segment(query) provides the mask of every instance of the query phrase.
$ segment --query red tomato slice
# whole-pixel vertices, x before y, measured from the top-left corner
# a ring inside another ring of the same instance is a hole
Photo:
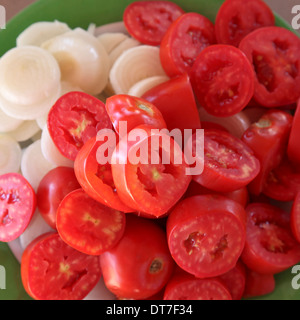
[[[266,274],[275,274],[287,269],[300,261],[300,244],[294,238],[290,228],[289,214],[277,207],[263,203],[252,203],[246,208],[247,218],[247,233],[245,245],[241,258],[248,268],[259,273]]]
[[[269,174],[266,181],[262,191],[265,195],[272,199],[280,201],[293,201],[295,198],[298,191],[300,191],[300,172],[296,169],[297,167],[292,164],[287,158],[284,158],[282,162],[273,170]]]
[[[245,288],[246,280],[246,269],[242,262],[239,260],[234,268],[219,277],[228,289],[232,297],[232,300],[241,300],[243,296]]]
[[[142,98],[143,98],[152,103],[159,109],[166,123],[168,130],[170,131],[174,129],[180,129],[183,135],[185,129],[200,129],[201,127],[199,115],[192,87],[189,78],[187,74],[185,74],[173,78],[156,86],[143,94]]]
[[[229,133],[222,130],[218,130],[206,129],[204,132],[204,169],[201,174],[193,176],[194,180],[203,186],[209,189],[220,192],[231,192],[244,187],[257,176],[260,166],[259,162],[253,154],[253,151],[243,142]],[[192,138],[195,142],[194,135]]]
[[[199,278],[214,277],[225,273],[232,269],[236,264],[240,256],[244,246],[246,234],[246,216],[244,208],[236,202],[225,197],[214,195],[204,195],[191,197],[183,200],[177,204],[170,214],[167,221],[167,237],[170,251],[176,263],[184,270],[194,275]]]
[[[127,6],[123,15],[123,21],[130,35],[142,43],[152,45],[159,45],[165,33],[173,21],[175,20],[184,13],[183,9],[174,3],[167,1],[137,1],[139,2],[134,2]]]
[[[174,275],[169,281],[166,286],[164,294],[164,300],[232,300],[231,294],[224,284],[217,278],[198,279],[190,274],[182,272]]]
[[[19,237],[24,232],[28,225],[36,208],[36,195],[33,189],[26,179],[21,175],[17,173],[9,173],[0,176],[0,241],[5,242],[11,241]]]
[[[253,298],[262,296],[270,293],[274,291],[276,283],[275,284],[275,279],[273,274],[261,274],[251,270],[247,269],[246,281],[244,295],[243,293],[243,298]]]
[[[99,255],[114,246],[120,239],[124,233],[125,225],[125,214],[119,211],[110,208],[96,201],[87,195],[81,188],[70,193],[63,199],[58,208],[57,213],[57,230],[63,240],[73,248],[83,253],[90,255]]]
[[[299,101],[296,110],[294,114],[292,126],[290,134],[288,143],[287,154],[290,160],[299,166],[300,164],[300,150],[299,146],[300,134],[300,99]]]
[[[300,61],[300,38],[292,32],[284,28],[272,26],[274,27],[268,27],[260,28],[247,35],[240,43],[239,47],[245,54],[251,63],[255,71],[255,84],[254,99],[260,104],[266,107],[273,107],[282,106],[296,102],[300,96],[300,71],[299,67]]]
[[[299,191],[296,196],[292,207],[290,219],[291,227],[293,234],[296,240],[300,243],[300,191]]]
[[[215,32],[213,23],[209,19],[202,15],[194,12],[190,12],[182,15],[169,27],[160,44],[160,57],[162,66],[169,77],[173,77],[185,73],[190,74],[193,65],[197,56],[202,50],[210,45],[215,44]]]
[[[271,171],[278,166],[282,159],[285,151],[288,138],[292,122],[292,116],[284,111],[278,110],[270,110],[263,115],[259,120],[259,121],[251,125],[245,132],[241,140],[253,150],[254,154],[260,162],[261,167],[258,176],[253,180],[249,186],[250,192],[257,195],[261,193],[268,176]]]
[[[250,0],[246,1],[242,0],[226,0],[221,6],[217,14],[215,24],[216,36],[218,43],[229,44],[229,45],[238,46],[241,40],[249,33],[259,28],[267,26],[273,26],[275,23],[274,15],[272,11],[265,2],[258,0]]]
[[[145,124],[150,125],[159,129],[166,128],[166,124],[164,119],[161,113],[156,106],[149,102],[144,99],[123,94],[118,95],[114,95],[106,99],[106,109],[109,116],[117,133],[120,134],[120,122],[123,121],[127,126],[127,130],[128,132],[140,125]]]
[[[105,164],[101,164],[97,159],[97,155],[99,148],[103,146],[105,142],[99,140],[96,136],[87,141],[78,153],[74,165],[75,173],[79,183],[88,195],[97,201],[111,208],[124,212],[130,212],[134,211],[121,201],[119,197],[113,180],[111,166],[109,161]]]
[[[113,179],[119,196],[121,200],[140,214],[149,217],[160,217],[168,213],[168,212],[185,193],[191,180],[191,176],[185,174],[188,168],[183,153],[178,144],[168,135],[150,126],[143,125],[135,128],[134,132],[137,137],[131,138],[132,131],[120,141],[115,150],[112,157],[112,169]],[[152,160],[153,150],[157,156],[154,162]],[[138,154],[142,155],[139,158]]]
[[[208,113],[216,116],[223,117],[234,115],[246,107],[253,95],[254,91],[254,73],[251,65],[242,51],[235,47],[228,45],[218,45],[210,46],[201,51],[197,57],[192,69],[191,76],[192,85],[196,95],[200,103]]]
[[[82,92],[69,92],[58,99],[49,112],[47,125],[51,137],[58,149],[67,159],[75,160],[77,154],[85,142],[96,135],[99,130],[105,128],[112,128],[111,122],[107,113],[103,102],[92,96]]]
[[[101,271],[98,257],[83,254],[69,246],[63,241],[57,233],[47,233],[37,238],[27,246],[23,254],[21,264],[21,275],[24,288],[31,297],[37,300],[82,300],[95,286],[101,277]]]
[[[80,185],[78,182],[74,172],[74,169],[69,167],[56,167],[48,172],[41,180],[37,190],[37,207],[46,222],[54,229],[56,229],[56,212],[59,205],[62,200],[67,194],[76,189],[80,189]]]
[[[170,278],[174,267],[174,262],[169,251],[164,230],[153,221],[128,214],[126,220],[126,226],[124,235],[117,245],[113,248],[103,253],[100,257],[101,268],[103,273],[103,278],[106,286],[111,291],[119,298],[134,299],[145,299],[159,293],[164,287]]]

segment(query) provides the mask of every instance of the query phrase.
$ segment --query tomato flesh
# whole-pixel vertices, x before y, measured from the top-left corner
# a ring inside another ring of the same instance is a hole
[[[67,245],[60,237],[57,233],[49,233],[41,236],[37,238],[26,248],[22,257],[21,268],[21,275],[23,284],[28,294],[36,300],[82,300],[95,286],[101,277],[99,258],[81,253]]]
[[[290,219],[291,227],[293,234],[296,240],[300,243],[300,191],[299,191],[296,196],[294,200],[293,206],[291,211],[291,215]]]
[[[124,23],[129,33],[136,39],[144,44],[155,45],[159,45],[165,33],[174,20],[184,13],[183,9],[174,3],[167,1],[137,1],[127,6],[123,14]]]
[[[125,223],[125,215],[121,212],[105,206],[91,198],[81,189],[70,192],[64,199],[63,199],[58,208],[57,213],[57,230],[63,240],[72,247],[83,253],[91,255],[99,255],[114,246],[120,239],[124,233]]]
[[[300,261],[300,245],[294,238],[290,229],[289,215],[279,208],[268,204],[258,203],[251,203],[246,209],[248,218],[247,227],[247,235],[244,249],[241,258],[248,268],[259,273],[266,274],[273,274],[278,273],[286,269]]]
[[[299,138],[300,140],[300,103],[299,101],[295,112],[293,117],[293,121],[291,131],[289,137],[288,145],[287,150],[287,154],[289,158],[295,165],[299,165],[300,163]]]
[[[36,195],[33,189],[26,179],[21,175],[17,173],[9,173],[0,176],[0,241],[5,242],[11,241],[19,237],[26,229],[36,209]]]
[[[107,128],[112,129],[112,124],[106,111],[104,103],[98,99],[90,95],[83,92],[69,92],[58,99],[49,112],[47,125],[51,137],[60,152],[67,158],[74,161],[79,151],[86,141],[95,136],[100,129]]]
[[[167,235],[170,252],[178,265],[184,270],[194,275],[199,278],[212,277],[220,275],[232,269],[236,264],[243,249],[246,235],[245,232],[245,213],[244,208],[234,201],[221,196],[211,195],[206,195],[202,196],[194,196],[183,200],[177,204],[170,214],[167,221]]]

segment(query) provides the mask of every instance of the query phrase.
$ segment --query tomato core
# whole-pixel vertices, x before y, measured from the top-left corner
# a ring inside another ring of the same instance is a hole
[[[163,266],[163,261],[161,259],[157,258],[155,258],[152,262],[150,266],[149,271],[150,274],[154,274],[158,273],[162,270]]]

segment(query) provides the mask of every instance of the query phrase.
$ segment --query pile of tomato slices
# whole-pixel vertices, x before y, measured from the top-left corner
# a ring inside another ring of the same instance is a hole
[[[124,12],[124,23],[130,35],[142,43],[159,47],[161,63],[170,80],[156,86],[139,97],[122,94],[111,95],[104,102],[84,92],[70,92],[58,99],[49,112],[47,126],[52,140],[63,156],[74,162],[74,167],[55,167],[41,181],[36,192],[20,174],[7,174],[0,177],[0,241],[8,242],[18,238],[26,229],[36,208],[53,231],[39,236],[26,247],[21,262],[22,281],[28,294],[35,299],[83,299],[96,285],[102,277],[106,287],[119,299],[152,300],[236,300],[264,295],[272,292],[276,285],[274,275],[300,262],[300,157],[298,143],[300,136],[300,39],[291,31],[275,26],[274,14],[262,0],[226,0],[220,8],[214,24],[200,13],[186,12],[171,1],[140,1],[131,3]],[[201,119],[199,114],[207,114],[209,118]]]

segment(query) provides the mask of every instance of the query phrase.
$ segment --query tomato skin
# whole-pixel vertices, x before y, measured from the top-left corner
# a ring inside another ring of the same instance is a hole
[[[189,78],[187,74],[183,74],[173,78],[163,83],[162,83],[143,94],[142,98],[143,98],[152,103],[159,109],[166,123],[168,131],[179,128],[183,134],[185,129],[200,129],[201,127],[200,119],[193,91]]]
[[[111,167],[110,163],[101,165],[97,160],[97,150],[102,146],[104,142],[100,141],[96,136],[87,141],[78,153],[74,163],[74,171],[80,185],[90,197],[103,204],[110,207],[123,212],[132,212],[134,210],[121,201],[116,191],[112,176]]]
[[[164,119],[161,113],[155,105],[144,99],[123,94],[115,95],[107,98],[105,106],[108,114],[112,122],[115,129],[118,134],[120,133],[120,126],[119,128],[120,121],[126,122],[128,132],[140,125],[146,124],[161,129],[166,128],[166,124]]]
[[[100,129],[106,128],[111,129],[112,125],[103,102],[91,95],[81,92],[74,91],[65,94],[58,99],[49,112],[47,122],[49,133],[54,143],[62,154],[67,158],[74,161],[78,152],[85,142],[97,134]]]
[[[223,193],[227,192],[231,192],[244,187],[258,175],[260,167],[259,162],[254,155],[252,150],[243,142],[229,133],[222,130],[205,129],[204,132],[204,169],[201,174],[193,176],[193,180],[205,187],[212,190]]]
[[[267,107],[274,107],[283,106],[295,103],[300,98],[300,72],[298,67],[300,62],[300,58],[299,54],[300,48],[300,38],[292,32],[284,28],[275,26],[260,28],[252,32],[243,38],[239,45],[239,47],[246,55],[255,71],[254,83],[255,81],[254,99],[261,105]]]
[[[246,2],[242,0],[226,0],[219,9],[216,17],[215,26],[217,42],[220,43],[238,46],[241,40],[248,34],[258,28],[266,26],[273,26],[275,23],[274,15],[271,9],[261,0],[250,0]]]
[[[225,117],[233,115],[245,108],[253,96],[254,90],[254,72],[252,67],[247,58],[241,50],[235,47],[228,45],[216,44],[208,47],[202,50],[197,57],[193,65],[191,73],[191,82],[197,98],[200,104],[209,114],[220,117]]]
[[[253,298],[268,294],[274,291],[276,283],[275,282],[274,275],[272,274],[261,274],[249,269],[247,269],[246,274],[246,279],[245,290],[243,296],[243,298]]]
[[[213,278],[199,279],[188,273],[182,271],[174,274],[167,284],[165,289],[164,296],[163,300],[232,300],[231,294],[222,281],[215,277]]]
[[[246,208],[247,218],[247,233],[245,245],[243,252],[241,256],[242,260],[248,268],[258,273],[265,274],[274,274],[285,270],[300,261],[300,245],[294,238],[290,228],[290,221],[289,216],[285,211],[275,206],[263,203],[252,203]]]
[[[299,138],[300,140],[300,101],[299,99],[297,106],[293,119],[292,126],[289,138],[287,150],[287,154],[290,160],[297,165],[299,165],[300,163]]]
[[[156,46],[160,44],[165,33],[173,21],[175,20],[184,13],[183,9],[174,3],[167,1],[154,1],[140,1],[129,4],[126,8],[123,14],[123,21],[130,35],[142,43]]]
[[[14,240],[20,236],[25,230],[30,222],[36,208],[37,201],[35,192],[27,180],[19,173],[8,173],[6,174],[0,175],[0,241],[7,242]]]
[[[253,124],[247,129],[242,137],[242,141],[248,145],[253,150],[254,154],[260,162],[260,171],[256,178],[249,184],[249,191],[257,195],[261,193],[262,191],[268,175],[270,171],[277,167],[283,158],[292,122],[292,116],[286,112],[279,110],[269,110],[259,120],[259,121]]]
[[[299,191],[296,196],[294,200],[293,206],[291,212],[290,221],[291,225],[291,229],[296,240],[300,243],[300,191]]]
[[[194,12],[190,12],[182,15],[173,22],[165,34],[160,45],[160,59],[163,67],[166,73],[170,78],[184,73],[190,74],[194,62],[199,53],[205,48],[215,43],[215,32],[213,23],[209,19],[202,15]]]
[[[141,137],[138,141],[129,139],[130,133],[122,139],[120,141],[112,155],[112,172],[115,185],[119,196],[122,201],[135,210],[136,214],[151,218],[157,218],[168,214],[168,212],[185,193],[191,180],[191,176],[185,174],[188,167],[184,160],[184,154],[179,146],[169,135],[159,132],[154,127],[143,125],[135,128],[136,135]],[[163,163],[161,156],[157,164],[152,164],[151,159],[151,139],[159,138],[159,149],[169,158],[167,163]],[[146,156],[143,160],[144,152],[140,152],[143,156],[139,159],[137,164],[132,163],[130,156],[142,148],[147,151]],[[177,156],[177,160],[181,159],[181,164],[175,163],[175,151]],[[169,143],[171,148],[165,149]],[[168,192],[165,192],[167,187]]]
[[[243,250],[246,234],[246,216],[244,208],[238,203],[223,196],[211,195],[204,195],[200,196],[194,196],[180,201],[173,209],[168,217],[167,224],[167,236],[169,248],[174,260],[183,270],[194,275],[199,278],[214,277],[227,272],[235,266]],[[222,225],[222,229],[217,227]]]
[[[70,167],[56,167],[48,172],[41,180],[37,190],[37,207],[39,211],[48,225],[54,229],[56,229],[56,212],[59,205],[63,198],[70,192],[81,187],[78,182],[74,172],[74,169]]]
[[[174,262],[169,252],[165,233],[163,229],[157,225],[154,221],[128,214],[125,232],[122,238],[115,247],[107,251],[100,256],[100,260],[103,277],[106,286],[111,291],[119,298],[134,299],[146,299],[161,291],[171,276],[174,266]]]
[[[23,285],[27,293],[35,300],[82,300],[93,288],[101,278],[101,271],[98,257],[90,256],[81,253],[67,245],[56,232],[44,234],[38,237],[29,244],[24,251],[21,262],[21,276]]]

